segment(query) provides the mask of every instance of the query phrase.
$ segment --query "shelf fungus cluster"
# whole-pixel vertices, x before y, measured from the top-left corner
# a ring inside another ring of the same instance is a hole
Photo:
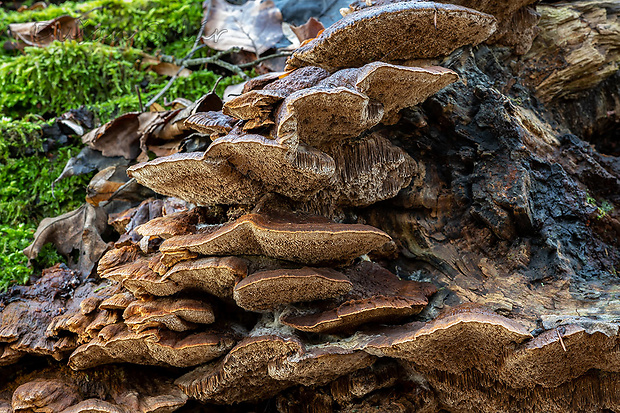
[[[50,356],[67,364],[24,375],[0,392],[0,412],[172,412],[191,400],[218,405],[240,405],[243,412],[268,399],[280,412],[381,411],[508,411],[534,399],[548,411],[587,410],[584,401],[596,393],[596,407],[620,410],[620,343],[617,328],[593,323],[562,323],[556,328],[535,332],[516,321],[477,305],[456,305],[436,316],[443,303],[442,288],[393,266],[402,243],[362,218],[361,209],[395,197],[426,169],[400,146],[395,129],[404,109],[414,107],[460,79],[456,72],[444,67],[424,65],[463,46],[481,44],[496,32],[498,20],[492,15],[457,5],[411,1],[354,4],[344,18],[301,46],[289,57],[286,73],[262,75],[246,83],[242,94],[226,102],[221,111],[192,112],[182,124],[213,140],[205,151],[173,154],[131,166],[126,173],[136,181],[174,202],[151,198],[135,208],[110,217],[110,223],[122,236],[98,262],[96,280],[85,281],[62,264],[47,270],[35,284],[8,300],[0,315],[0,366],[11,366],[27,355]]]

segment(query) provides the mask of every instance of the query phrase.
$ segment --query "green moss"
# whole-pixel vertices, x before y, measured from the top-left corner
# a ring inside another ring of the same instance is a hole
[[[220,76],[210,71],[195,71],[190,76],[183,78],[177,78],[173,84],[167,92],[167,96],[171,98],[182,97],[192,100],[196,100],[205,94],[209,93]],[[234,76],[223,78],[219,83],[216,92],[219,96],[222,96],[226,87],[230,85],[242,82],[244,80],[239,76]]]
[[[27,11],[22,13],[9,13],[0,11],[0,32],[5,33],[9,23],[16,23],[49,20],[65,14],[80,18],[85,40],[102,42],[110,45],[139,48],[145,50],[161,47],[169,41],[191,35],[199,29],[202,16],[202,1],[135,0],[131,1],[119,0],[97,0],[83,2],[65,2],[59,5],[52,5],[42,10]]]
[[[0,65],[0,88],[3,92],[0,96],[0,112],[11,114],[28,113],[59,113],[89,103],[102,101],[132,93],[133,86],[142,80],[145,74],[136,69],[136,62],[139,56],[138,52],[133,49],[123,50],[91,42],[78,43],[72,42],[56,42],[46,48],[27,48],[27,55],[8,59]]]
[[[53,193],[51,187],[53,180],[59,175],[68,159],[79,151],[78,147],[62,148],[44,157],[33,156],[16,159],[6,159],[0,162],[0,292],[14,282],[24,283],[32,273],[53,265],[64,260],[51,245],[44,247],[32,268],[27,266],[27,258],[21,251],[31,243],[38,223],[44,217],[53,217],[77,208],[84,202],[86,186],[91,176],[81,176],[68,178],[57,184]]]
[[[44,246],[32,266],[28,265],[27,258],[22,252],[32,241],[36,228],[22,223],[16,226],[0,225],[0,293],[14,283],[24,284],[34,272],[54,265],[60,262],[66,262],[66,260],[55,250],[51,244]]]
[[[61,172],[68,159],[79,152],[79,147],[58,148],[54,153],[43,156],[32,156],[14,159],[10,158],[0,162],[0,225],[17,225],[21,223],[27,223],[35,226],[42,218],[56,216],[80,206],[84,201],[86,193],[85,189],[91,176],[86,175],[68,178],[58,183],[52,194],[52,182]]]
[[[13,120],[7,117],[0,117],[0,160],[5,159],[11,156],[16,157],[22,156],[29,152],[40,150],[42,149],[42,133],[41,126],[43,123],[40,119],[31,116],[21,120]]]
[[[596,208],[597,215],[595,219],[602,219],[614,210],[614,205],[607,200],[603,199],[599,204],[595,198],[588,193],[586,193],[586,202]]]
[[[32,268],[27,267],[27,257],[20,252],[28,246],[34,232],[34,228],[28,227],[24,224],[15,226],[0,225],[0,291],[5,290],[12,282],[25,283],[32,273]]]

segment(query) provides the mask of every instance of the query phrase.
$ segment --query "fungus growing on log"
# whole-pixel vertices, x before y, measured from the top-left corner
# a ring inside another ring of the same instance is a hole
[[[375,102],[371,102],[368,96],[356,91],[343,87],[328,88],[324,87],[313,87],[298,91],[288,96],[281,105],[276,116],[276,134],[278,138],[278,142],[294,146],[300,141],[316,147],[328,146],[348,138],[359,136],[363,132],[378,124],[383,116],[383,107]]]
[[[146,301],[138,300],[134,301],[123,311],[123,318],[128,327],[138,333],[151,328],[165,328],[169,330],[179,332],[197,329],[196,323],[201,324],[211,324],[216,320],[211,305],[203,301],[187,299],[160,298]]]
[[[128,169],[128,174],[142,184],[161,194],[176,197],[201,205],[228,204],[250,204],[257,201],[263,192],[262,188],[258,184],[236,171],[224,158],[204,158],[202,153],[180,153],[171,156],[159,158],[152,161],[135,165]]]
[[[398,113],[401,109],[417,105],[450,84],[458,80],[458,75],[450,69],[435,66],[427,67],[404,67],[381,62],[373,62],[356,69],[343,69],[347,71],[353,71],[356,75],[353,85],[355,89],[364,94],[374,101],[379,102],[383,105],[384,113],[381,123],[386,124],[394,124],[398,119]],[[336,80],[340,71],[324,80],[320,85],[326,82],[336,85],[340,82]]]
[[[308,264],[318,264],[350,261],[377,248],[390,241],[390,236],[375,228],[359,224],[338,224],[317,216],[289,215],[272,216],[253,213],[245,215],[233,222],[227,224],[212,232],[204,234],[200,233],[168,238],[159,248],[163,252],[186,250],[204,255],[264,255],[268,257]]]
[[[345,294],[352,288],[352,284],[346,276],[339,272],[328,268],[313,268],[306,267],[299,269],[285,269],[257,272],[239,282],[235,287],[233,295],[237,305],[247,310],[252,311],[272,309],[282,304],[311,301],[333,298]]]
[[[366,346],[367,351],[373,354],[404,359],[412,362],[417,366],[431,370],[435,369],[458,374],[473,368],[496,378],[499,374],[498,369],[509,351],[513,351],[519,345],[532,337],[523,326],[506,318],[480,307],[465,307],[456,308],[447,312],[428,323],[395,328],[371,339]]]
[[[487,39],[496,30],[496,20],[490,15],[459,6],[429,2],[404,2],[369,8],[349,14],[322,32],[319,36],[296,50],[287,62],[287,70],[310,65],[319,66],[331,72],[341,69],[361,66],[374,61],[394,62],[412,59],[432,58],[447,55],[459,47],[469,44],[476,45]],[[438,30],[434,27],[446,27],[446,30]],[[403,39],[415,39],[415,41],[403,41]]]
[[[363,262],[347,270],[346,274],[353,288],[339,300],[335,302],[319,303],[314,310],[312,304],[302,310],[300,315],[295,314],[295,310],[283,314],[280,320],[283,324],[288,325],[298,330],[316,333],[340,331],[348,331],[364,323],[382,321],[392,321],[419,313],[428,303],[427,298],[436,292],[435,286],[401,280],[395,275],[375,264],[367,262]]]
[[[0,410],[82,412],[168,412],[180,407],[188,398],[225,407],[232,412],[276,408],[279,412],[320,411],[610,411],[620,409],[620,365],[616,269],[620,268],[618,199],[620,174],[616,157],[599,155],[596,144],[581,142],[566,114],[584,113],[579,132],[613,137],[613,118],[620,110],[614,93],[620,79],[616,71],[619,7],[594,1],[540,6],[547,31],[532,47],[535,64],[493,44],[515,44],[520,54],[536,32],[526,6],[533,1],[500,2],[472,1],[463,6],[419,1],[370,0],[351,4],[348,15],[295,50],[289,58],[287,73],[269,73],[248,81],[240,94],[214,110],[195,104],[181,112],[127,117],[89,133],[88,142],[107,148],[124,120],[133,124],[132,129],[118,134],[136,140],[141,120],[160,119],[144,128],[151,134],[196,130],[214,139],[205,150],[162,157],[128,167],[128,174],[160,195],[180,198],[175,201],[151,198],[109,218],[121,237],[98,262],[98,281],[85,280],[61,265],[49,270],[32,287],[16,287],[0,299],[0,366],[18,372],[17,361],[28,356],[53,356],[57,361],[46,371],[27,376],[0,390]],[[568,99],[586,89],[585,103]],[[556,37],[577,27],[568,40]],[[553,38],[553,55],[543,54]],[[139,148],[122,148],[130,158]],[[139,369],[154,373],[145,380]],[[584,65],[595,69],[583,77]]]
[[[235,118],[248,121],[243,127],[244,130],[254,129],[262,126],[274,124],[270,117],[277,103],[278,103],[294,92],[311,87],[329,75],[327,71],[318,67],[308,66],[295,71],[280,78],[270,79],[266,80],[264,84],[257,84],[257,80],[249,81],[247,86],[241,95],[226,102],[223,108],[223,113],[231,116]]]
[[[199,112],[188,117],[184,122],[186,126],[205,134],[209,134],[212,140],[214,140],[221,136],[225,135],[232,130],[237,122],[237,119],[226,115],[221,112],[210,111],[208,112]]]
[[[266,190],[276,192],[293,199],[306,199],[328,185],[335,171],[334,160],[328,155],[316,149],[302,145],[298,145],[293,149],[288,146],[262,136],[253,134],[239,135],[229,135],[216,140],[207,150],[205,154],[205,158],[226,158],[240,172],[262,184]]]
[[[69,366],[74,369],[85,369],[110,363],[123,362],[136,364],[183,367],[195,366],[209,361],[220,356],[233,346],[235,342],[235,333],[227,331],[177,333],[166,330],[160,331],[156,329],[147,330],[137,333],[130,330],[123,322],[102,328],[97,337],[76,349],[69,358]]]

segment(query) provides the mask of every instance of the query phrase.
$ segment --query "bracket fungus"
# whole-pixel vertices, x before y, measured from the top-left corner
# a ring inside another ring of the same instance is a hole
[[[202,153],[179,153],[132,166],[128,170],[128,174],[142,184],[161,194],[180,198],[201,205],[228,204],[249,204],[257,201],[263,192],[262,188],[256,183],[238,172],[223,158],[204,158]]]
[[[281,304],[311,301],[333,298],[348,292],[352,287],[351,281],[343,274],[329,268],[313,268],[306,267],[299,269],[284,269],[256,272],[236,284],[233,295],[237,305],[249,311],[266,310],[274,308]]]
[[[263,255],[268,257],[307,264],[319,264],[349,261],[380,247],[392,239],[385,233],[370,226],[358,224],[339,224],[317,216],[287,215],[274,216],[252,213],[224,225],[211,233],[201,233],[172,237],[163,242],[159,248],[163,252],[186,250],[204,255]]]
[[[529,80],[496,82],[489,72],[501,72],[500,53],[477,44],[505,36],[508,24],[526,12],[531,0],[513,2],[457,1],[472,7],[423,1],[358,0],[345,11],[345,17],[303,44],[289,56],[286,73],[269,73],[247,81],[240,95],[214,107],[198,102],[180,111],[123,117],[84,136],[90,144],[111,152],[119,135],[139,144],[114,152],[132,159],[147,148],[135,130],[178,138],[196,130],[201,143],[213,140],[198,152],[178,153],[128,167],[128,176],[160,195],[108,218],[120,237],[98,261],[96,282],[60,266],[48,269],[32,287],[15,287],[0,299],[0,368],[18,369],[17,361],[28,356],[51,356],[66,365],[24,377],[0,392],[0,411],[121,412],[172,412],[190,399],[217,405],[240,405],[225,411],[247,411],[274,405],[281,412],[318,411],[614,411],[620,409],[620,337],[616,314],[617,282],[596,281],[583,256],[606,256],[598,271],[616,267],[619,224],[617,213],[592,218],[604,208],[592,205],[587,183],[574,177],[588,164],[587,179],[610,187],[604,196],[615,200],[620,177],[613,160],[594,156],[589,143],[575,149],[551,134],[555,133],[502,94],[522,90]],[[566,234],[596,241],[590,253],[565,243]],[[570,186],[571,194],[556,205],[551,199]],[[609,309],[591,308],[599,295]],[[549,160],[565,157],[570,160],[558,167]],[[132,123],[131,131],[119,132],[124,122]],[[597,31],[611,30],[612,25],[598,24]],[[545,199],[540,188],[557,194]]]
[[[315,309],[312,303],[298,313],[294,310],[282,314],[279,321],[301,331],[317,333],[340,331],[348,331],[364,323],[382,321],[395,321],[401,318],[417,314],[428,304],[427,297],[432,295],[437,291],[434,286],[417,282],[401,280],[395,275],[374,263],[363,262],[350,268],[346,273],[347,279],[352,283],[352,289],[339,300],[317,304]]]
[[[150,329],[137,333],[130,330],[123,322],[104,327],[92,341],[77,348],[69,358],[69,366],[74,369],[79,370],[116,362],[123,362],[137,364],[182,367],[195,366],[209,361],[222,355],[235,344],[235,334],[232,330],[224,331],[177,333],[167,330]]]
[[[393,62],[411,59],[424,59],[447,55],[459,47],[469,44],[476,45],[487,39],[496,30],[496,21],[493,16],[468,8],[454,5],[429,2],[403,2],[368,8],[349,14],[326,29],[318,36],[296,50],[287,62],[287,70],[312,65],[321,67],[331,72],[341,69],[361,66],[374,61]],[[405,42],[401,39],[412,39]],[[438,29],[445,26],[445,30]]]

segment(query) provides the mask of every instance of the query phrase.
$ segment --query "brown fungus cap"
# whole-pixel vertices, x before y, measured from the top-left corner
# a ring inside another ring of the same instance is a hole
[[[326,29],[316,38],[297,49],[287,62],[287,70],[310,65],[319,66],[331,72],[344,68],[357,67],[376,61],[392,62],[418,58],[431,58],[448,55],[455,49],[468,44],[476,45],[487,39],[496,30],[496,21],[493,16],[460,6],[427,2],[405,2],[369,8],[349,14]]]
[[[223,113],[235,118],[250,121],[242,126],[244,130],[252,129],[273,124],[273,120],[271,118],[271,114],[276,104],[281,101],[287,96],[286,92],[279,90],[264,90],[252,90],[228,101],[223,108]]]
[[[246,93],[252,90],[262,89],[267,85],[277,80],[282,76],[286,74],[285,72],[269,72],[252,78],[245,82],[243,85],[242,93]]]
[[[124,311],[123,316],[126,324],[135,332],[139,333],[150,328],[166,328],[166,329],[179,332],[196,329],[198,324],[210,324],[214,322],[215,318],[212,307],[209,303],[200,300],[177,298],[156,298],[158,299],[140,300],[133,301]]]
[[[277,217],[254,213],[243,216],[233,222],[226,224],[214,232],[206,234],[197,234],[173,237],[165,241],[160,247],[162,252],[170,251],[187,250],[205,255],[260,255],[307,264],[346,262],[380,247],[391,239],[386,233],[370,226],[358,224],[340,224],[329,221],[321,217],[284,214]]]
[[[568,324],[546,331],[523,345],[524,346],[507,357],[501,372],[501,380],[516,388],[540,386],[549,387],[556,387],[562,384],[576,379],[590,370],[597,370],[605,372],[620,372],[620,356],[618,349],[620,342],[617,324],[610,324],[608,328],[586,328],[573,324]]]
[[[371,100],[383,104],[384,114],[381,123],[386,124],[395,124],[399,118],[398,112],[404,108],[414,106],[422,102],[448,85],[458,80],[458,75],[450,69],[437,66],[423,67],[412,67],[402,66],[381,62],[373,62],[358,68],[352,68],[339,70],[319,83],[318,87],[348,87],[368,96]]]
[[[328,146],[348,138],[359,136],[363,132],[378,124],[381,120],[384,114],[382,105],[371,101],[365,94],[345,87],[325,87],[318,86],[298,91],[288,96],[281,105],[276,114],[276,134],[278,142],[294,148],[300,141],[312,146],[319,147]]]
[[[269,334],[245,338],[240,342],[222,359],[198,368],[191,372],[179,378],[176,383],[183,391],[191,397],[202,401],[219,404],[231,404],[235,403],[259,401],[273,396],[282,390],[295,384],[288,381],[281,381],[268,376],[268,364],[274,361],[283,359],[289,355],[299,352],[302,346],[301,342],[294,337]]]
[[[225,158],[234,165],[236,170],[253,180],[262,183],[266,190],[275,192],[293,199],[304,200],[328,185],[335,171],[334,160],[328,155],[316,149],[303,145],[298,145],[292,148],[257,134],[231,135],[218,139],[212,143],[205,153],[205,157]]]
[[[50,413],[60,412],[79,401],[80,397],[78,389],[70,383],[59,379],[37,379],[18,387],[13,394],[12,401],[12,408],[15,413],[41,412]]]
[[[194,290],[203,291],[221,298],[232,298],[234,285],[247,275],[247,264],[243,259],[236,257],[208,257],[185,261],[176,264],[164,275],[163,279],[171,281],[181,289]]]
[[[184,122],[184,125],[201,133],[210,135],[212,140],[220,136],[228,134],[234,127],[238,120],[230,116],[225,115],[220,111],[211,111],[207,112],[199,112],[188,117]]]
[[[412,177],[416,176],[418,169],[416,162],[402,149],[394,145],[386,138],[379,133],[375,132],[362,138],[349,141],[326,149],[327,153],[334,159],[336,170],[330,185],[318,194],[315,201],[323,205],[333,205],[363,207],[377,202],[395,197],[399,191],[410,184]]]
[[[535,0],[438,0],[437,3],[448,3],[465,6],[494,16],[500,21],[510,18],[513,14],[523,7],[530,4],[535,3]],[[387,4],[411,1],[412,0],[354,0],[347,9],[341,9],[340,12],[344,15],[370,7],[383,6]]]
[[[182,235],[191,233],[196,230],[196,225],[207,224],[207,218],[204,209],[198,207],[190,210],[182,211],[166,215],[162,217],[154,218],[135,228],[136,233],[145,237],[158,237],[166,239],[176,235]]]
[[[126,413],[125,409],[112,403],[98,399],[87,399],[76,404],[66,409],[61,411],[60,413]]]
[[[313,66],[308,66],[283,74],[276,80],[264,86],[262,90],[279,90],[284,91],[287,95],[295,91],[311,87],[315,85],[325,78],[329,76],[329,72],[319,67]]]
[[[234,298],[238,306],[250,311],[259,311],[272,309],[281,304],[319,300],[334,298],[349,292],[352,288],[352,284],[345,275],[330,268],[313,268],[306,267],[299,269],[282,269],[258,272],[250,275],[237,284],[234,289]]]
[[[151,261],[154,257],[138,257],[135,261],[110,268],[104,272],[99,273],[100,277],[112,280],[119,282],[134,295],[137,297],[149,294],[160,296],[166,296],[171,295],[180,290],[173,282],[167,280],[163,280],[159,274],[150,269]]]
[[[277,360],[268,364],[268,372],[271,377],[283,381],[289,381],[306,386],[321,386],[331,382],[339,377],[370,366],[377,359],[372,355],[339,343],[327,343],[311,346],[307,346],[298,354],[293,355],[281,360]]]
[[[398,120],[398,113],[401,109],[417,105],[450,84],[458,81],[458,75],[450,69],[436,66],[422,68],[418,67],[404,67],[381,62],[373,62],[359,69],[356,84],[356,89],[365,94],[371,99],[381,103],[384,108],[384,114],[381,123],[386,124],[395,124]]]
[[[450,310],[430,322],[388,329],[378,335],[374,333],[364,350],[379,356],[405,359],[411,362],[422,371],[439,370],[455,374],[459,374],[471,368],[496,378],[499,373],[498,369],[505,357],[513,351],[520,344],[532,337],[521,324],[478,306],[464,305]]]
[[[196,258],[197,254],[181,251],[177,254],[173,252],[162,254],[157,254],[151,257],[141,257],[132,262],[111,268],[99,274],[101,277],[115,280],[120,282],[136,296],[142,296],[146,294],[157,296],[169,296],[183,290],[190,290],[203,291],[224,298],[231,298],[233,288],[236,282],[247,275],[247,264],[243,259],[235,257],[224,257]]]
[[[238,343],[222,360],[200,367],[175,381],[189,396],[207,402],[222,404],[257,401],[271,397],[284,389],[299,384],[306,386],[323,385],[341,376],[370,366],[377,358],[359,350],[357,342],[327,342],[310,345],[304,342],[278,323],[268,322],[268,316],[261,320],[247,338]]]
[[[203,153],[195,152],[191,153],[180,153],[169,156],[158,158],[152,161],[135,165],[128,169],[129,175],[133,177],[141,184],[148,187],[161,194],[175,197],[201,205],[228,204],[251,204],[258,200],[263,191],[260,185],[237,172],[225,159],[213,158],[204,159]]]
[[[396,275],[374,263],[364,261],[346,271],[347,276],[353,285],[353,289],[339,300],[332,302],[318,303],[314,306],[309,304],[308,309],[299,312],[293,311],[281,314],[280,321],[284,324],[302,331],[319,333],[323,332],[348,331],[360,325],[371,322],[388,321],[417,314],[428,304],[427,297],[435,293],[436,289],[432,284],[401,280]]]
[[[141,253],[138,246],[132,244],[109,250],[101,258],[98,263],[97,270],[98,275],[101,276],[108,271],[121,265],[131,263],[141,257]]]
[[[157,262],[153,261],[149,264],[151,269],[157,273],[161,275],[165,275],[173,266],[180,262],[195,259],[199,257],[199,254],[188,251],[176,251],[174,252],[170,252],[162,253],[161,256]]]
[[[131,331],[123,322],[105,327],[92,341],[77,348],[71,355],[69,359],[69,366],[75,370],[85,369],[111,363],[124,362],[136,364],[182,367],[195,366],[209,361],[226,353],[235,344],[235,335],[228,331],[221,331],[190,333],[178,333],[170,331],[161,331],[153,329],[138,333]]]
[[[223,112],[238,119],[248,120],[249,122],[244,125],[244,130],[248,130],[267,125],[272,124],[271,115],[276,105],[290,94],[296,91],[313,86],[330,74],[326,70],[317,67],[309,66],[292,72],[283,74],[269,84],[261,85],[261,87],[250,90],[244,90],[243,94],[230,100],[224,105]]]
[[[136,299],[130,292],[126,291],[114,295],[105,300],[100,304],[99,308],[109,310],[124,310],[130,303]]]

